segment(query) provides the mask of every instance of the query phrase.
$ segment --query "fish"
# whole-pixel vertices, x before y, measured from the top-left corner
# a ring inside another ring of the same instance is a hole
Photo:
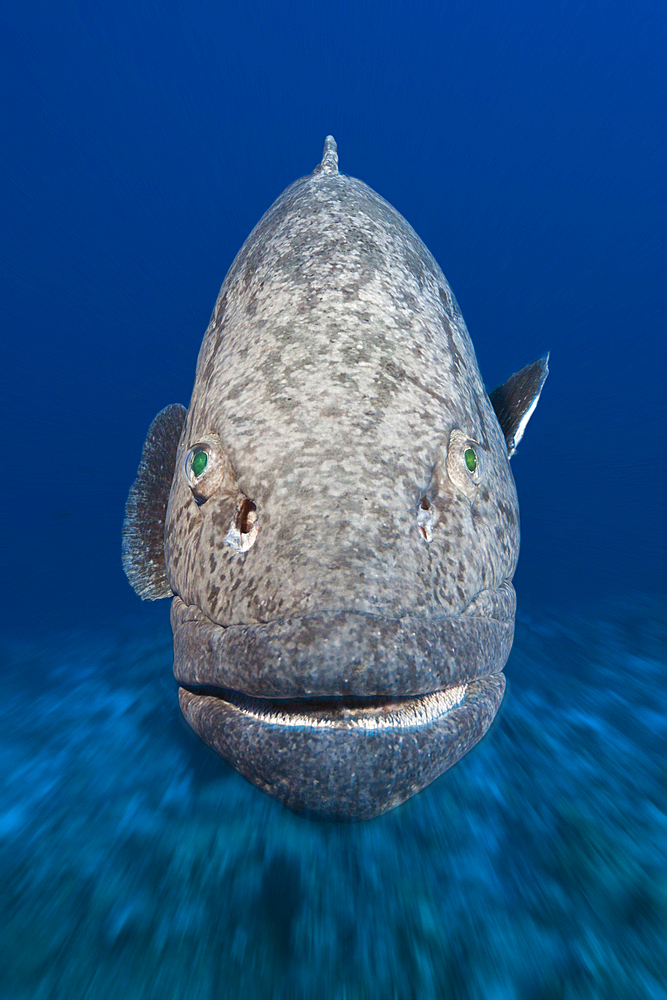
[[[406,220],[364,182],[339,172],[337,143],[328,135],[320,165],[282,192],[247,238],[225,277],[200,349],[190,406],[171,404],[157,414],[148,431],[135,481],[128,494],[123,529],[123,565],[130,583],[142,599],[171,598],[175,674],[181,711],[192,729],[249,781],[297,813],[328,821],[369,820],[403,803],[464,756],[484,735],[498,711],[506,685],[503,671],[513,640],[516,601],[512,581],[519,550],[519,510],[510,463],[548,374],[548,355],[528,365],[488,394],[461,311],[439,265]]]

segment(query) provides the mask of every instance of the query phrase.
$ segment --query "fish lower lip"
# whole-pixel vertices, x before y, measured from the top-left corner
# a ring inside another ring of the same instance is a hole
[[[186,721],[207,745],[227,760],[252,783],[283,801],[290,809],[328,820],[368,819],[400,804],[461,758],[485,733],[498,710],[506,684],[500,671],[464,685],[463,703],[423,724],[418,716],[441,692],[407,698],[316,698],[274,699],[256,698],[216,688],[214,694],[179,687],[179,702]],[[368,720],[383,717],[390,725],[368,724]],[[450,698],[454,685],[449,685],[442,691]],[[240,706],[223,698],[223,693],[236,699]],[[413,718],[406,719],[412,705]]]
[[[464,703],[468,685],[462,684],[422,695],[402,697],[351,697],[288,699],[265,699],[247,695],[231,689],[187,689],[194,694],[214,697],[234,708],[249,720],[273,726],[297,728],[354,730],[368,731],[421,728]]]

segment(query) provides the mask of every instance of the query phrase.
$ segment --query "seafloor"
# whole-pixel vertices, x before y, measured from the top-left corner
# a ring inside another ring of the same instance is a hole
[[[321,824],[293,815],[249,785],[200,743],[180,719],[171,673],[170,638],[166,617],[152,613],[107,632],[91,630],[32,641],[24,635],[2,641],[3,697],[0,835],[0,999],[7,1000],[282,998],[545,1000],[667,997],[667,676],[667,600],[635,597],[596,612],[520,614],[515,646],[506,670],[509,690],[495,724],[479,746],[426,791],[383,818],[363,824]]]

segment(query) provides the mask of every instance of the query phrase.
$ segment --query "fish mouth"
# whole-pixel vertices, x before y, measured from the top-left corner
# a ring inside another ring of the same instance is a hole
[[[259,625],[220,626],[176,596],[172,608],[176,676],[182,713],[201,739],[233,765],[249,781],[297,812],[326,820],[363,820],[373,818],[405,801],[455,763],[484,735],[498,710],[506,684],[502,670],[512,644],[515,595],[510,583],[496,590],[482,592],[460,616],[429,619],[413,617],[395,619],[349,612],[330,612]]]
[[[468,685],[458,685],[444,690],[418,696],[399,697],[351,697],[284,699],[257,698],[229,689],[181,688],[194,696],[205,697],[227,704],[229,711],[235,711],[249,722],[263,725],[316,730],[333,730],[377,732],[395,729],[409,729],[427,726],[446,713],[464,703]]]

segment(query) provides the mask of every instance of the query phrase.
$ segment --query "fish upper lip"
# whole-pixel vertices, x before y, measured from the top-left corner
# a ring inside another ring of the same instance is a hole
[[[497,589],[480,592],[461,615],[429,619],[413,616],[394,618],[349,611],[310,613],[300,618],[258,624],[222,626],[211,621],[199,608],[185,605],[179,597],[174,598],[171,615],[174,638],[174,674],[180,685],[190,690],[230,690],[261,699],[330,699],[340,697],[404,698],[420,696],[458,686],[502,670],[510,651],[513,635],[515,598],[512,586],[506,581]]]

